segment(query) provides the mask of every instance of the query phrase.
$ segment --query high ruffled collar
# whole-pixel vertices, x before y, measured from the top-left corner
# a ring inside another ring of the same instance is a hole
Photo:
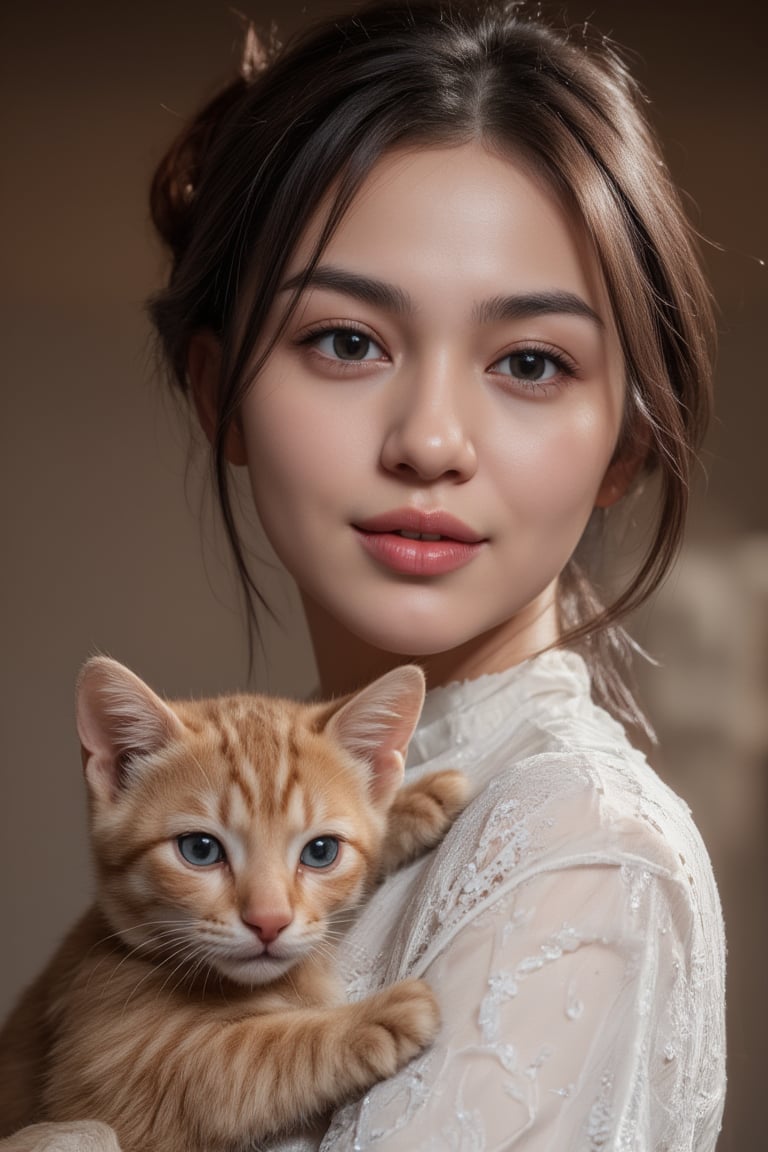
[[[550,650],[501,672],[483,675],[475,679],[447,684],[428,691],[421,718],[409,749],[408,766],[413,767],[471,744],[484,744],[501,725],[507,730],[541,720],[546,725],[546,717],[584,706],[591,707],[589,674],[582,658],[575,653],[564,650]]]

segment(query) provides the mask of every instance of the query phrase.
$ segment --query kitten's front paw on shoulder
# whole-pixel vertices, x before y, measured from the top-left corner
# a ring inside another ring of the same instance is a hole
[[[423,795],[442,811],[446,829],[466,806],[470,795],[470,785],[467,776],[457,769],[446,769],[425,776],[415,785]]]
[[[458,770],[450,769],[432,773],[402,787],[395,796],[388,818],[388,831],[382,855],[381,868],[383,874],[394,871],[439,844],[469,799],[470,787],[467,777]]]
[[[406,980],[386,988],[360,1004],[365,1014],[360,1027],[356,1029],[351,1039],[352,1050],[362,1063],[371,1069],[377,1080],[393,1075],[433,1041],[440,1027],[440,1012],[435,994],[424,980]]]

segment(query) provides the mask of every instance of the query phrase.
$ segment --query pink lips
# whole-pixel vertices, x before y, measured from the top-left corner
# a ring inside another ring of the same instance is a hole
[[[376,560],[390,570],[402,574],[425,577],[443,575],[462,567],[473,559],[483,547],[485,539],[456,518],[442,511],[422,511],[410,508],[394,510],[354,524],[365,550]],[[409,534],[418,534],[420,538],[414,538]]]

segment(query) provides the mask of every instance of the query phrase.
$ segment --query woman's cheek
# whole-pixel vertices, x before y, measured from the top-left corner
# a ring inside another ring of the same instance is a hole
[[[551,408],[539,413],[540,420],[500,435],[495,452],[499,494],[510,508],[526,508],[548,521],[560,522],[565,526],[574,518],[583,525],[591,512],[600,486],[613,454],[617,433],[614,422],[591,410],[583,410],[567,417]]]

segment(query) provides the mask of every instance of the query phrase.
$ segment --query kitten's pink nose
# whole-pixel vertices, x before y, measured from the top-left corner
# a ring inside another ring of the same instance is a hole
[[[266,944],[274,942],[282,931],[289,926],[293,918],[292,913],[287,910],[274,910],[254,909],[242,914],[243,922],[254,931],[261,941]]]

